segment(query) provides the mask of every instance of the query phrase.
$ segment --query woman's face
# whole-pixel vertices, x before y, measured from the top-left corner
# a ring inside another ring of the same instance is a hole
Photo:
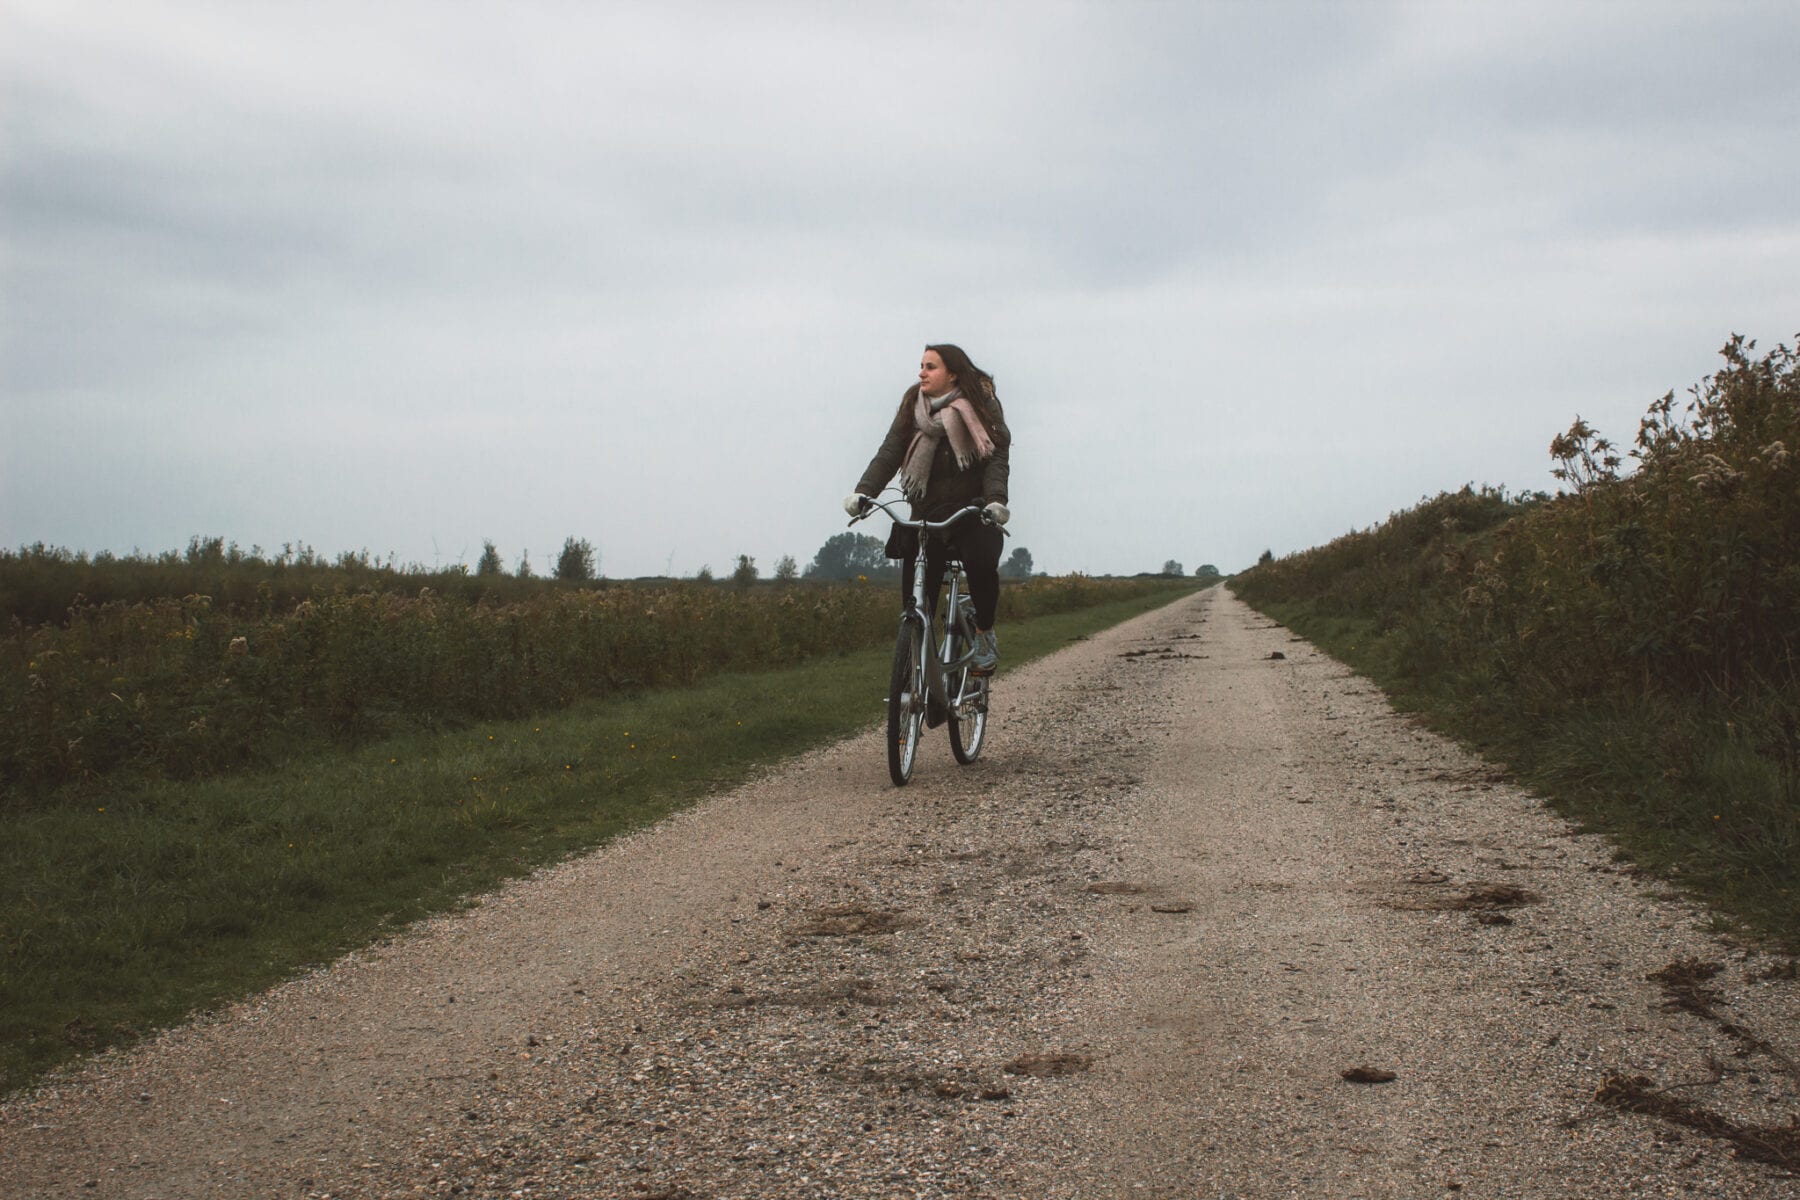
[[[943,394],[955,386],[955,377],[950,374],[937,352],[928,349],[922,357],[919,374],[921,392],[927,396],[935,397]]]

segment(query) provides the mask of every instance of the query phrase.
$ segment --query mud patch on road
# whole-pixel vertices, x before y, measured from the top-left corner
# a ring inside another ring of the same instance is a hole
[[[1676,1088],[1716,1089],[1729,1074],[1757,1079],[1747,1068],[1728,1068],[1708,1054],[1709,1077],[1663,1086],[1645,1075],[1608,1074],[1595,1096],[1596,1102],[1614,1110],[1648,1115],[1732,1143],[1734,1156],[1800,1171],[1800,1116],[1784,1124],[1759,1124],[1727,1115],[1705,1104],[1672,1094]],[[1791,1080],[1800,1085],[1800,1064],[1763,1035],[1718,1011],[1727,1002],[1723,991],[1712,983],[1723,973],[1724,964],[1690,957],[1674,960],[1645,977],[1661,987],[1663,1011],[1688,1013],[1718,1029],[1738,1045],[1733,1057],[1747,1059],[1760,1056],[1777,1065]]]
[[[1800,1168],[1800,1119],[1783,1126],[1762,1126],[1739,1122],[1673,1095],[1646,1076],[1611,1075],[1606,1078],[1594,1097],[1598,1103],[1617,1110],[1648,1115],[1733,1143],[1735,1157],[1794,1169]]]
[[[1647,976],[1647,980],[1661,984],[1665,997],[1663,1009],[1686,1011],[1709,1019],[1715,1016],[1712,1006],[1723,1000],[1722,992],[1705,985],[1722,971],[1722,964],[1690,958],[1674,961]]]
[[[1466,890],[1451,894],[1411,890],[1380,900],[1384,906],[1403,911],[1463,911],[1475,913],[1479,917],[1542,902],[1542,895],[1514,884],[1478,883],[1469,884]],[[1435,872],[1416,874],[1408,880],[1410,888],[1437,887],[1444,877]]]
[[[1482,884],[1474,887],[1465,894],[1451,898],[1443,907],[1456,910],[1492,910],[1518,907],[1539,902],[1541,897],[1530,890],[1513,885],[1499,884]]]
[[[1208,655],[1193,654],[1177,650],[1171,646],[1145,648],[1122,652],[1117,656],[1122,659],[1137,660],[1154,656],[1151,661],[1194,660],[1208,659]]]
[[[1716,1007],[1726,1001],[1723,993],[1708,983],[1723,971],[1723,964],[1690,958],[1674,961],[1647,976],[1647,980],[1660,984],[1665,998],[1662,1006],[1665,1011],[1684,1011],[1712,1024],[1738,1044],[1738,1057],[1760,1054],[1775,1062],[1796,1084],[1800,1084],[1800,1062],[1778,1048],[1765,1036],[1720,1013]]]

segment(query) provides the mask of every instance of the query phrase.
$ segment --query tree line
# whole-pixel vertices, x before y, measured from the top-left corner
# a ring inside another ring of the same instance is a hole
[[[224,609],[270,611],[339,589],[414,593],[427,586],[437,595],[520,602],[547,585],[582,587],[601,583],[601,551],[587,538],[568,536],[546,574],[539,574],[528,551],[522,551],[510,572],[495,541],[485,540],[473,569],[461,562],[435,568],[377,557],[365,549],[328,556],[303,543],[287,543],[274,551],[240,546],[223,538],[194,536],[184,550],[118,555],[105,551],[88,554],[39,543],[0,552],[0,617],[32,625],[66,621],[72,607],[120,602],[129,604],[189,595],[206,595]],[[887,558],[883,540],[864,534],[845,532],[829,537],[804,567],[793,555],[781,555],[771,572],[773,581],[897,580],[901,565]],[[1029,548],[1015,547],[1000,567],[1002,576],[1019,581],[1039,574]],[[746,588],[764,578],[754,557],[741,553],[723,581]],[[691,578],[702,583],[717,581],[710,566],[702,566]],[[1169,560],[1160,574],[1183,575],[1181,563]],[[1217,576],[1210,564],[1196,570],[1196,576]]]

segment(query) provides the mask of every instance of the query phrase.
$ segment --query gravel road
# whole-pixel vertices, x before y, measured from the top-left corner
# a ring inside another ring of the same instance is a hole
[[[631,1200],[809,1197],[1800,1197],[1781,1139],[1800,1106],[1800,986],[1773,961],[1709,933],[1695,912],[1627,871],[1487,765],[1393,713],[1372,686],[1215,587],[1003,676],[984,759],[958,769],[940,732],[930,734],[912,787],[891,789],[876,732],[822,750],[636,836],[507,888],[477,905],[0,1106],[0,1193],[7,1197],[614,1197]]]

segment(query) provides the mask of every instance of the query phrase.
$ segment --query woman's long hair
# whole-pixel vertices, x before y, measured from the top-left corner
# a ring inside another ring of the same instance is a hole
[[[955,378],[956,387],[975,407],[992,437],[1002,423],[993,378],[974,364],[964,350],[953,344],[927,344],[925,350],[937,353],[949,373]]]

